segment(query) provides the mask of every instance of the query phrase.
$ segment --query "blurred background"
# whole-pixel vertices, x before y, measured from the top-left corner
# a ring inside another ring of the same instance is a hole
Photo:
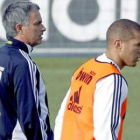
[[[54,126],[55,118],[57,114],[60,107],[62,101],[69,87],[72,74],[76,68],[89,59],[105,52],[106,46],[106,33],[107,29],[112,22],[118,19],[123,18],[127,18],[140,23],[140,0],[29,0],[32,2],[36,3],[41,7],[40,12],[42,17],[43,23],[47,30],[44,34],[43,39],[43,43],[34,48],[33,52],[31,55],[34,60],[38,65],[40,69],[45,82],[48,93],[48,97],[50,110],[50,118],[52,129]],[[127,68],[127,67],[122,70],[122,73],[128,82],[129,87],[128,104],[128,108],[125,121],[124,128],[123,140],[139,140],[140,134],[139,135],[140,127],[140,109],[139,111],[140,103],[140,61],[136,68]],[[0,0],[0,47],[4,44],[6,40],[5,33],[1,20],[1,16],[6,7],[10,4],[20,0]]]
[[[43,55],[47,56],[54,55],[54,56],[58,55],[62,56],[63,55],[85,55],[89,55],[93,54],[97,55],[100,53],[104,52],[106,44],[105,41],[106,35],[106,31],[109,25],[115,20],[122,18],[127,18],[135,21],[140,22],[140,15],[139,11],[140,7],[140,0],[29,0],[36,3],[41,7],[40,11],[43,19],[43,23],[47,30],[44,35],[43,43],[37,47],[34,51],[32,55]],[[12,3],[18,1],[28,1],[26,0],[1,0],[0,3],[1,11],[0,16],[7,6]],[[0,44],[6,39],[4,30],[0,19]]]

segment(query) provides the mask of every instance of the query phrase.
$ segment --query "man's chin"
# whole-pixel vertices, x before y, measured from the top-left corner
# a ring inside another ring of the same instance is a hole
[[[42,43],[42,40],[41,40],[37,42],[36,45],[38,45]]]
[[[138,64],[136,63],[132,63],[134,64],[127,64],[128,67],[134,67]]]
[[[41,44],[42,43],[42,39],[37,43]]]
[[[136,63],[134,64],[132,64],[131,67],[134,67],[138,64]]]

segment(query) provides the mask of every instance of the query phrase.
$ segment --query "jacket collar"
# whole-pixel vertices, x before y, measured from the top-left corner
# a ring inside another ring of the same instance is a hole
[[[25,43],[13,38],[11,38],[5,43],[12,46],[10,47],[12,47],[23,50],[24,51],[29,54],[30,52],[31,54],[32,48],[30,45],[26,44]]]

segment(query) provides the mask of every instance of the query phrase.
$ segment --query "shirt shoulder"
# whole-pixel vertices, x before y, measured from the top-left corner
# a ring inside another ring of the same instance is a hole
[[[6,43],[6,45],[0,48],[0,65],[2,68],[3,66],[5,70],[8,71],[13,71],[15,68],[20,67],[22,71],[25,70],[29,69],[29,62],[31,62],[32,61],[29,55],[25,52],[23,50],[17,49],[11,46],[8,46]]]
[[[113,75],[110,75],[106,77],[105,77],[97,82],[96,85],[96,91],[97,93],[101,91],[99,90],[105,91],[103,92],[107,91],[109,92],[112,91],[110,92],[118,91],[116,92],[121,92],[123,93],[122,97],[123,95],[125,99],[126,95],[127,97],[128,91],[128,85],[125,79],[122,75],[115,74],[111,74]]]

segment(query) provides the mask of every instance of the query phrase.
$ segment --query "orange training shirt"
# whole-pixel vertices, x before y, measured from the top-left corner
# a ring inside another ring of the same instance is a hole
[[[120,73],[118,69],[113,65],[112,64],[99,62],[94,59],[91,59],[76,70],[72,78],[70,90],[70,93],[66,104],[63,121],[62,131],[61,136],[61,140],[96,140],[96,138],[94,135],[94,129],[96,129],[94,125],[95,124],[94,119],[94,103],[95,101],[94,96],[96,87],[96,83],[103,78],[104,78],[110,75],[115,74],[120,75]],[[120,111],[121,121],[117,140],[121,140],[122,135],[123,119],[124,115],[125,117],[127,99],[125,99],[122,105],[121,112]],[[112,140],[114,136],[112,133]]]

